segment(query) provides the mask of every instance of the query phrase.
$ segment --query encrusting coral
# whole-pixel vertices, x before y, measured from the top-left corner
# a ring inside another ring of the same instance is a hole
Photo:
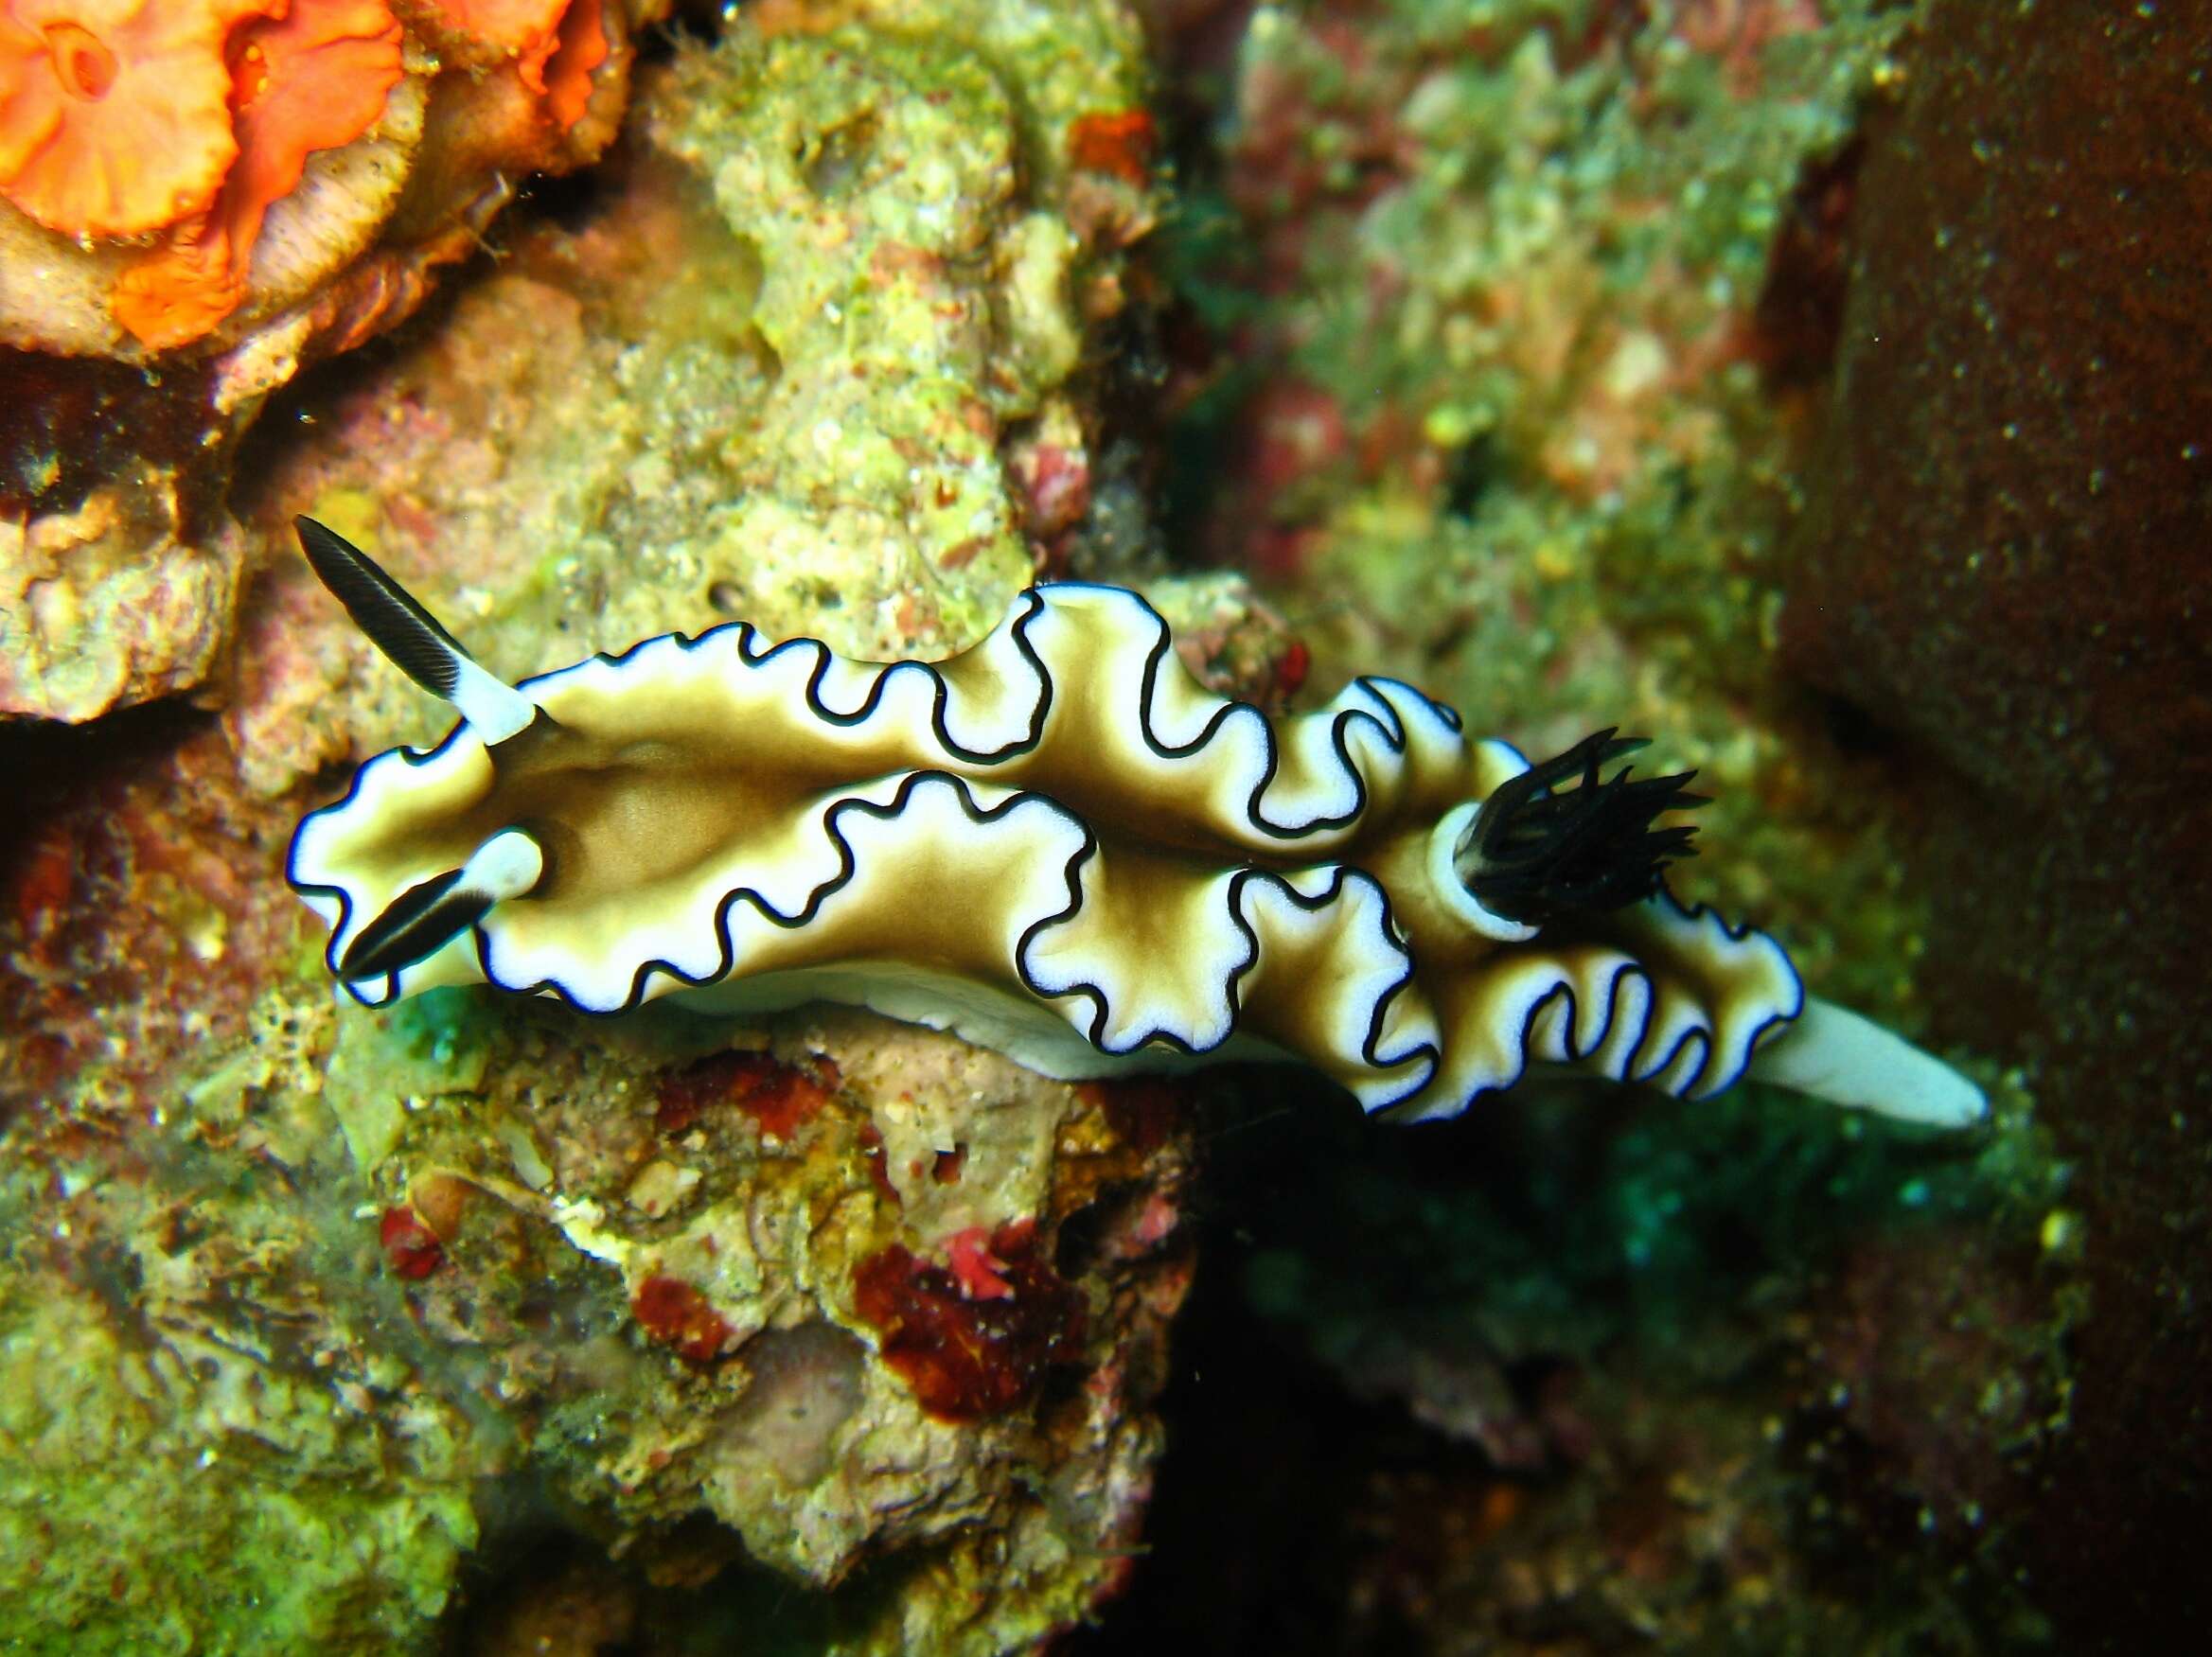
[[[0,13],[0,194],[49,229],[72,236],[124,238],[150,233],[206,208],[239,152],[228,115],[232,79],[224,57],[234,26],[267,13],[278,0],[222,0],[216,4],[146,4],[144,0],[16,0]]]
[[[72,721],[201,685],[227,644],[248,550],[223,502],[229,456],[267,397],[314,359],[347,350],[413,313],[442,269],[468,256],[527,174],[566,171],[595,160],[618,131],[638,30],[665,12],[667,0],[538,0],[530,6],[400,6],[366,0],[0,0],[0,367],[24,393],[0,413],[0,712]],[[158,371],[119,395],[108,360]]]
[[[288,13],[256,20],[240,30],[227,51],[236,75],[229,93],[239,153],[208,212],[173,225],[151,256],[129,267],[118,279],[113,303],[118,320],[142,343],[157,347],[189,343],[212,330],[245,296],[252,253],[269,207],[297,187],[310,153],[339,148],[363,134],[378,119],[401,74],[401,30],[382,0],[294,0]]]
[[[66,756],[0,917],[15,975],[2,975],[0,1334],[12,1384],[65,1354],[74,1412],[105,1453],[9,1415],[19,1445],[0,1481],[0,1590],[25,1651],[499,1649],[483,1625],[510,1586],[541,1601],[550,1551],[614,1552],[630,1591],[740,1609],[748,1643],[865,1652],[1022,1650],[1091,1613],[1131,1569],[1160,1435],[1167,1330],[1191,1272],[1185,1199],[1199,1115],[1154,1083],[1060,1084],[940,1034],[846,1012],[715,1025],[664,1009],[590,1026],[512,998],[451,991],[370,1013],[334,1001],[279,869],[290,826],[327,765],[384,748],[421,710],[292,555],[252,590],[223,723],[166,710],[101,730],[9,732],[31,751]],[[1141,99],[1141,34],[1112,0],[1047,9],[902,0],[821,34],[765,35],[744,7],[714,50],[689,40],[648,81],[644,137],[563,212],[522,214],[435,322],[298,389],[252,439],[231,504],[260,537],[310,509],[402,569],[505,667],[662,630],[742,591],[748,612],[857,653],[951,650],[977,638],[1032,569],[1018,452],[1047,435],[1064,471],[1088,467],[1122,244],[1099,203],[1143,212],[1140,186],[1066,168],[1068,128]],[[508,61],[441,76],[429,101],[477,95],[481,122],[422,142],[413,178],[445,167],[430,145],[494,140],[529,93]],[[1177,620],[1236,632],[1235,582],[1223,575],[1152,590]],[[140,732],[151,766],[80,797],[78,755],[106,755]],[[138,1354],[182,1383],[140,1405]],[[417,232],[412,186],[380,245]],[[609,120],[604,70],[577,134]]]
[[[366,248],[365,236],[392,213],[425,136],[464,134],[495,107],[504,168],[517,173],[589,160],[608,134],[594,130],[574,142],[604,66],[627,67],[629,32],[660,9],[653,2],[610,12],[599,0],[547,0],[526,7],[449,5],[419,12],[415,41],[386,0],[187,0],[134,7],[109,0],[12,0],[0,13],[0,197],[63,241],[42,244],[17,235],[0,269],[38,253],[60,267],[61,291],[19,299],[0,312],[0,328],[16,343],[69,350],[171,350],[211,338],[241,308],[259,314],[299,298]],[[381,136],[386,140],[373,167],[325,167],[332,186],[300,199],[283,225],[290,257],[255,258],[273,206],[296,195],[311,157]],[[107,337],[84,302],[97,290],[128,340]],[[443,194],[435,178],[413,181],[416,194]],[[325,256],[301,259],[303,243]]]

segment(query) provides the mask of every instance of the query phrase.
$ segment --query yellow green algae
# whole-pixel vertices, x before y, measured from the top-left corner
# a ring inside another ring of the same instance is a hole
[[[458,1560],[478,1538],[469,1492],[429,1409],[394,1434],[364,1432],[322,1379],[288,1379],[214,1337],[197,1345],[168,1330],[150,1349],[126,1340],[111,1308],[82,1296],[58,1296],[32,1306],[11,1296],[0,1346],[0,1435],[11,1463],[0,1481],[0,1596],[11,1609],[11,1650],[157,1652],[370,1649],[406,1643],[446,1607]]]
[[[0,1303],[0,1595],[9,1609],[9,1648],[26,1651],[231,1652],[405,1648],[447,1605],[461,1559],[477,1540],[471,1484],[494,1465],[461,1408],[419,1385],[411,1365],[383,1336],[372,1233],[360,1230],[343,1151],[315,1108],[315,1061],[329,1016],[294,1013],[271,995],[244,1049],[221,1055],[183,1095],[155,1108],[149,1163],[115,1150],[122,1124],[89,1093],[77,1104],[75,1138],[14,1129],[0,1197],[9,1224]]]
[[[1395,663],[1485,729],[1548,752],[1601,719],[1656,738],[1649,766],[1697,768],[1716,799],[1699,820],[1717,855],[1686,873],[1696,893],[1778,923],[1816,981],[1839,962],[1865,963],[1846,993],[1878,1016],[1911,1015],[1903,973],[1916,932],[1888,855],[1835,762],[1771,667],[1777,546],[1790,520],[1789,432],[1740,341],[1799,169],[1845,143],[1861,99],[1879,97],[1906,12],[1869,5],[1823,8],[1823,26],[1769,40],[1756,54],[1757,92],[1731,90],[1728,63],[1666,26],[1696,8],[1662,6],[1633,45],[1563,68],[1561,45],[1596,26],[1596,6],[1444,6],[1404,0],[1363,28],[1357,67],[1295,7],[1262,8],[1248,35],[1240,75],[1322,111],[1285,143],[1329,153],[1346,128],[1386,116],[1360,104],[1359,75],[1406,95],[1390,117],[1393,179],[1371,203],[1310,205],[1265,278],[1292,285],[1268,304],[1268,334],[1285,342],[1276,372],[1311,383],[1341,408],[1354,451],[1369,432],[1386,458],[1364,478],[1354,452],[1336,453],[1266,511],[1315,534],[1292,591],[1327,596],[1292,612],[1315,634],[1320,662]],[[1226,166],[1265,233],[1281,157],[1232,152]]]
[[[1071,170],[1068,133],[1085,115],[1142,106],[1146,74],[1139,28],[1124,8],[1096,1],[1064,8],[891,4],[838,8],[841,27],[764,35],[740,12],[717,46],[687,45],[641,85],[636,134],[603,172],[595,215],[572,238],[540,238],[457,297],[449,314],[337,405],[335,443],[285,447],[284,506],[320,514],[389,564],[500,673],[517,678],[656,635],[743,617],[774,638],[806,634],[864,658],[955,652],[985,632],[1035,567],[1004,454],[1033,426],[1082,424],[1084,354],[1118,305],[1126,240],[1150,213],[1141,187]],[[304,766],[420,732],[425,714],[401,678],[334,632],[307,656],[296,628],[320,614],[322,595],[304,591],[283,610],[261,693],[230,714],[257,785],[286,786]]]

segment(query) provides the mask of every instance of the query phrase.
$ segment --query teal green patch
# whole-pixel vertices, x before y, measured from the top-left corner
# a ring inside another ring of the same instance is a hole
[[[340,1021],[338,1040],[326,1074],[324,1100],[343,1129],[357,1170],[365,1177],[391,1155],[404,1135],[409,1111],[434,1098],[481,1091],[489,1057],[489,1037],[497,1014],[487,1005],[484,993],[471,987],[434,989],[389,1009],[350,1014]]]
[[[1511,1098],[1486,1102],[1514,1189],[1502,1196],[1425,1176],[1434,1129],[1375,1133],[1318,1189],[1309,1182],[1280,1218],[1284,1242],[1253,1257],[1247,1288],[1263,1313],[1304,1329],[1319,1351],[1349,1369],[1391,1331],[1425,1340],[1458,1330],[1506,1364],[1535,1357],[1593,1363],[1623,1342],[1646,1373],[1683,1381],[1735,1368],[1748,1303],[1797,1299],[1855,1241],[1969,1227],[2017,1243],[2048,1231],[2069,1174],[2015,1085],[1998,1083],[1988,1130],[1950,1136],[1840,1112],[1754,1084],[1694,1104],[1636,1091],[1526,1084]]]

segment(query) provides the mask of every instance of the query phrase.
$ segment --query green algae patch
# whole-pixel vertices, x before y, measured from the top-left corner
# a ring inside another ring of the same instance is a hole
[[[726,607],[773,632],[804,625],[793,602],[824,589],[903,595],[924,635],[951,642],[976,638],[1030,573],[1030,561],[997,454],[1002,422],[1034,412],[1043,392],[1071,372],[1081,333],[1067,292],[1075,246],[1052,218],[1029,211],[1018,191],[1020,134],[1009,88],[952,33],[906,36],[855,27],[818,37],[736,34],[719,48],[681,59],[668,98],[656,101],[652,132],[664,151],[699,170],[729,232],[750,250],[761,272],[753,321],[778,369],[759,419],[727,451],[726,462],[754,485],[710,519],[700,538],[702,558],[731,591]],[[1001,290],[1001,267],[1023,278]]]
[[[257,1369],[236,1389],[213,1358],[188,1363],[171,1346],[150,1345],[111,1305],[80,1292],[43,1290],[33,1303],[13,1274],[0,1294],[0,1602],[9,1606],[9,1649],[44,1653],[288,1653],[305,1650],[404,1650],[423,1647],[477,1529],[465,1489],[382,1471],[379,1453],[336,1427],[337,1408],[321,1387]]]
[[[399,1341],[381,1338],[373,1222],[360,1217],[361,1186],[319,1094],[336,1011],[320,987],[297,999],[281,981],[251,1002],[240,1036],[194,1050],[145,1114],[115,1108],[115,1088],[96,1066],[68,1091],[9,1122],[0,1166],[0,1212],[9,1222],[0,1260],[0,1601],[10,1608],[10,1650],[84,1652],[406,1651],[426,1647],[477,1532],[472,1495],[490,1460],[460,1413],[422,1385]]]
[[[404,1134],[408,1112],[437,1097],[480,1091],[489,1058],[487,1025],[492,1016],[472,991],[449,989],[432,992],[389,1009],[365,1010],[343,1022],[325,1076],[322,1098],[344,1133],[358,1172],[366,1177],[390,1155]]]

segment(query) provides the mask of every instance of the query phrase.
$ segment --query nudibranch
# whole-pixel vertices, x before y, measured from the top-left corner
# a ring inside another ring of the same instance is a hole
[[[1072,581],[1033,588],[980,644],[941,662],[848,661],[810,638],[770,643],[748,623],[663,636],[509,685],[493,676],[360,550],[305,518],[298,530],[313,568],[383,652],[462,716],[434,749],[396,748],[363,764],[343,799],[304,818],[290,847],[288,879],[330,927],[330,971],[364,1005],[473,981],[611,1014],[669,994],[702,1009],[752,1014],[825,999],[949,1031],[1063,1080],[1236,1056],[1298,1057],[1337,1081],[1368,1110],[1417,1120],[1456,1113],[1537,1069],[1575,1070],[1702,1099],[1750,1076],[1905,1119],[1958,1126],[1983,1114],[1981,1093],[1947,1066],[1858,1015],[1811,997],[1775,940],[1674,900],[1661,873],[1691,831],[1654,825],[1658,813],[1696,802],[1684,781],[1601,770],[1635,746],[1603,732],[1540,766],[1500,740],[1470,740],[1456,712],[1392,679],[1358,678],[1322,710],[1280,717],[1210,693],[1180,664],[1162,616],[1135,592]]]

